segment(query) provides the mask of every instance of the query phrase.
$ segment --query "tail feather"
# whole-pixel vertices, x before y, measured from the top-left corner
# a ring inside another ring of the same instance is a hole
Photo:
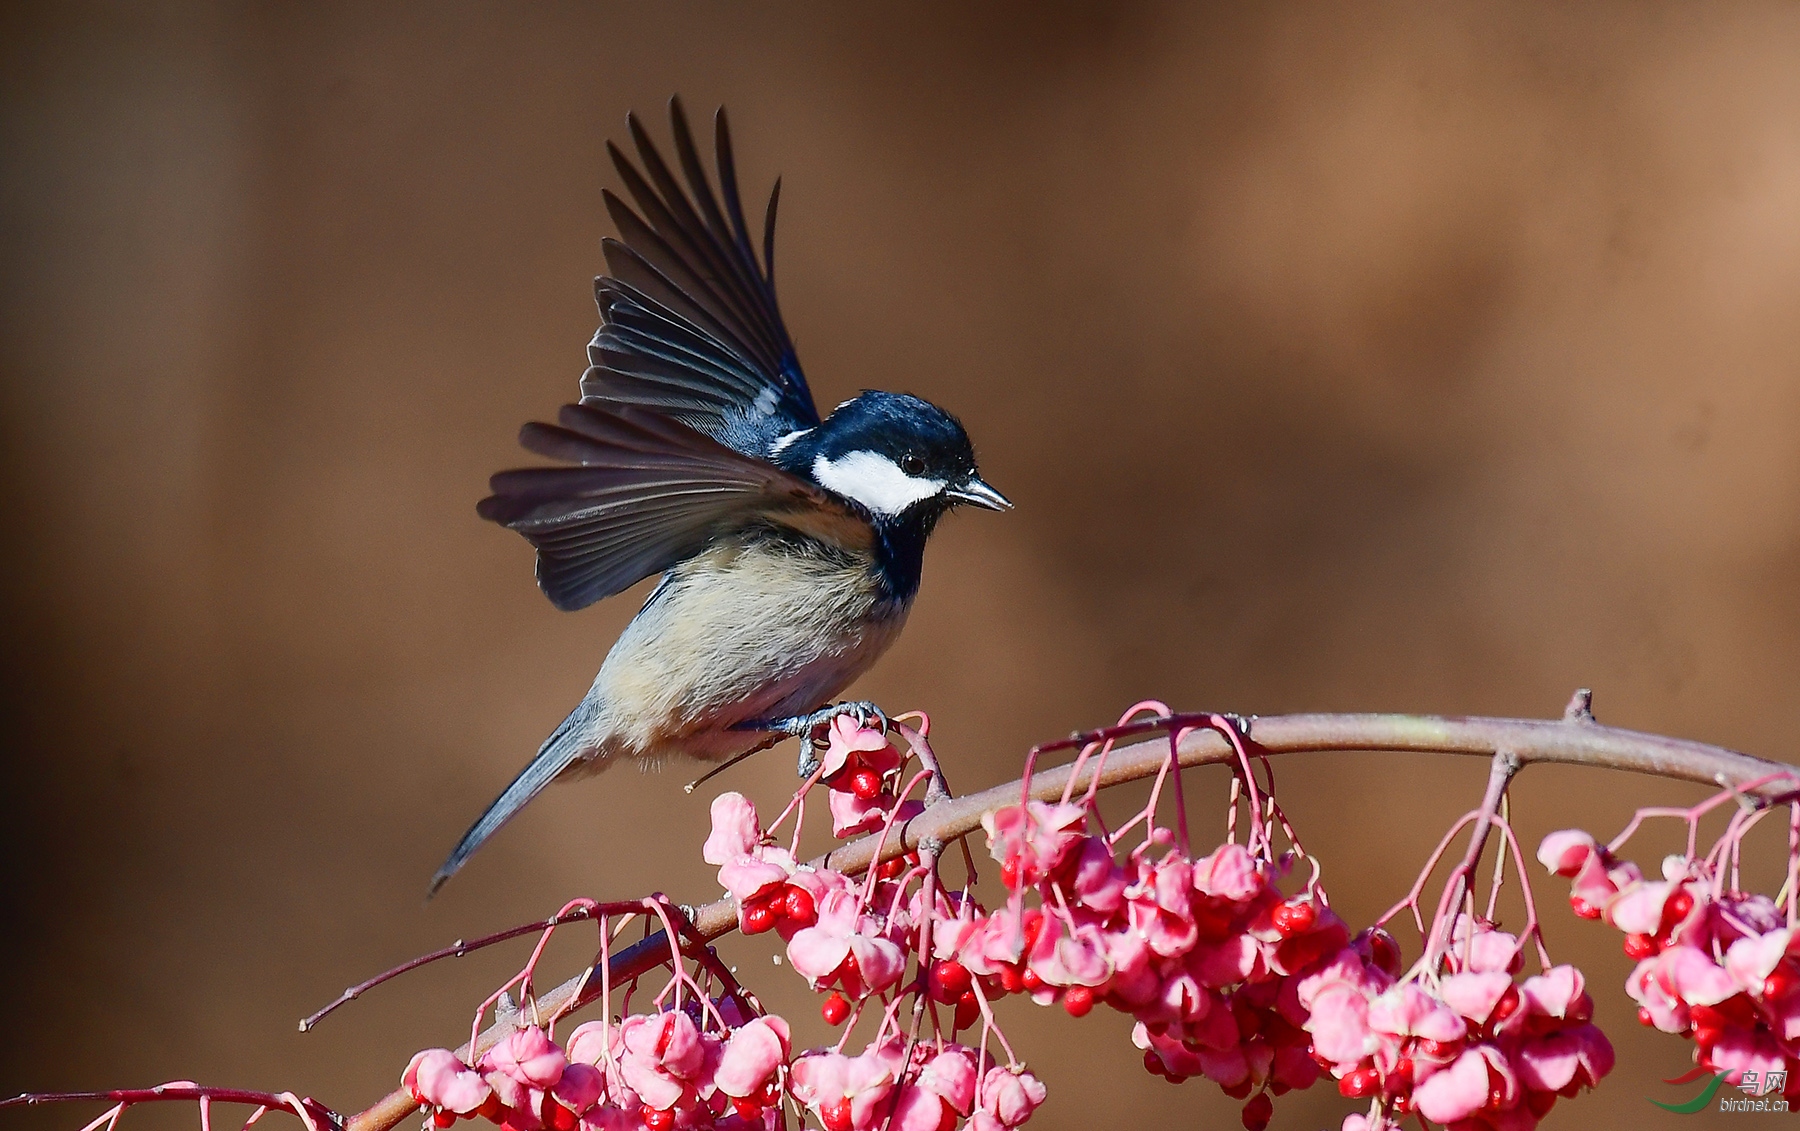
[[[581,756],[587,737],[584,725],[592,715],[593,703],[585,698],[545,741],[529,764],[523,769],[464,835],[431,881],[428,898],[436,893],[488,839],[559,775]]]

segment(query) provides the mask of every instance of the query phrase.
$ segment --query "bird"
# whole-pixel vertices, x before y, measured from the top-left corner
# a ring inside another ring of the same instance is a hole
[[[590,343],[579,403],[562,406],[555,424],[527,422],[518,437],[523,448],[559,464],[497,472],[477,514],[520,533],[535,548],[537,585],[559,610],[576,611],[660,572],[662,578],[609,651],[587,693],[458,843],[431,882],[433,894],[494,834],[550,783],[589,776],[624,758],[650,767],[681,756],[720,765],[790,735],[802,738],[802,774],[816,767],[812,740],[840,713],[886,722],[872,702],[831,702],[876,662],[900,634],[920,584],[925,545],[942,516],[958,506],[1010,511],[1012,503],[982,478],[966,428],[945,409],[911,394],[866,389],[821,418],[776,301],[773,245],[780,179],[768,197],[759,262],[741,206],[726,111],[713,115],[715,193],[678,96],[668,104],[679,181],[635,113],[626,117],[638,165],[610,140],[606,148],[631,203],[603,189],[604,204],[619,233],[602,241],[606,273],[594,282],[601,325]]]

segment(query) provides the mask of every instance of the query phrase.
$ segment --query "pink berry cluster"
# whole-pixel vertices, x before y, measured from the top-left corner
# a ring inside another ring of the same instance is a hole
[[[1625,982],[1643,1024],[1694,1040],[1696,1063],[1735,1082],[1752,1072],[1765,1081],[1771,1072],[1785,1072],[1789,1102],[1800,1102],[1800,939],[1796,935],[1791,893],[1787,910],[1767,895],[1726,888],[1724,864],[1743,830],[1735,819],[1719,847],[1703,858],[1690,852],[1664,858],[1659,879],[1646,878],[1639,867],[1578,829],[1553,833],[1541,843],[1537,859],[1553,873],[1571,879],[1570,905],[1582,918],[1599,919],[1623,933],[1623,951],[1637,963]]]
[[[1346,1120],[1344,1131],[1383,1126],[1382,1119],[1412,1113],[1461,1131],[1529,1131],[1558,1101],[1595,1085],[1614,1065],[1611,1043],[1591,1021],[1593,1005],[1578,969],[1561,964],[1518,982],[1523,950],[1520,939],[1464,914],[1455,920],[1451,942],[1437,961],[1423,960],[1406,976],[1400,974],[1397,950],[1382,930],[1369,931],[1295,984],[1317,1059],[1328,1067],[1345,1097],[1371,1099],[1376,1112]]]
[[[778,846],[764,833],[754,805],[739,793],[726,792],[712,802],[712,829],[702,853],[705,861],[718,865],[720,883],[738,900],[740,923],[748,934],[774,930],[787,942],[789,962],[817,989],[835,990],[847,1017],[848,1004],[895,987],[904,973],[914,918],[907,908],[894,906],[900,885],[891,868],[862,882],[835,871],[798,867],[790,850]],[[882,914],[882,895],[888,896],[888,914]]]
[[[828,1131],[1014,1131],[1047,1099],[1044,1085],[1016,1057],[992,1011],[995,1001],[1019,994],[1080,1019],[1100,1004],[1130,1016],[1146,1070],[1173,1083],[1203,1076],[1240,1101],[1247,1131],[1267,1128],[1276,1097],[1330,1075],[1344,1096],[1370,1102],[1343,1131],[1381,1131],[1412,1115],[1460,1131],[1530,1131],[1559,1099],[1596,1085],[1614,1063],[1579,970],[1549,963],[1527,887],[1528,922],[1520,937],[1498,929],[1492,902],[1481,919],[1464,888],[1472,863],[1457,870],[1429,927],[1419,912],[1420,892],[1455,833],[1480,817],[1502,831],[1516,861],[1523,853],[1490,799],[1452,828],[1408,897],[1375,926],[1356,934],[1331,908],[1318,873],[1263,779],[1237,719],[1188,716],[1226,736],[1238,756],[1223,841],[1203,854],[1191,850],[1181,775],[1171,753],[1142,812],[1112,831],[1096,808],[1096,784],[1076,797],[1073,772],[1059,800],[1034,800],[1028,771],[1020,801],[981,817],[1006,898],[993,910],[941,884],[935,843],[905,852],[875,848],[876,865],[860,876],[797,859],[809,801],[825,790],[833,836],[889,838],[924,809],[911,793],[937,776],[924,729],[893,726],[912,751],[902,755],[884,729],[835,718],[820,768],[767,829],[750,799],[731,791],[714,798],[703,855],[732,899],[744,934],[779,936],[786,964],[809,983],[836,1041],[795,1053],[786,1020],[764,1012],[709,949],[671,943],[669,988],[632,1014],[636,982],[601,993],[625,991],[622,1015],[580,1025],[559,1048],[551,1030],[523,1024],[470,1066],[444,1048],[417,1055],[402,1080],[440,1129],[477,1115],[511,1131],[785,1131],[793,1117]],[[1782,1068],[1800,1029],[1799,963],[1787,956],[1792,930],[1761,897],[1724,897],[1692,861],[1657,887],[1581,834],[1562,834],[1542,858],[1577,884],[1577,903],[1627,930],[1644,963],[1631,984],[1654,1024],[1694,1034],[1710,1064]],[[1398,944],[1380,925],[1406,907],[1418,917],[1425,955],[1404,971]],[[620,915],[655,913],[672,939],[671,907],[659,898],[605,906]],[[1093,757],[1096,782],[1110,739],[1085,745],[1076,769]],[[1522,976],[1525,942],[1536,941],[1542,972]],[[1173,828],[1159,811],[1165,785],[1175,794]],[[1180,730],[1165,711],[1157,720],[1176,749]],[[537,955],[514,983],[528,987]]]
[[[1272,1096],[1311,1085],[1319,1076],[1294,985],[1349,943],[1347,929],[1315,882],[1291,899],[1276,884],[1280,867],[1270,855],[1230,841],[1195,859],[1175,832],[1148,820],[1147,836],[1120,861],[1113,837],[1088,832],[1091,804],[1029,801],[987,814],[983,823],[1010,899],[991,915],[965,914],[937,931],[933,980],[950,990],[974,982],[986,998],[1021,992],[1079,1018],[1100,1002],[1135,1018],[1134,1037],[1148,1071],[1176,1083],[1202,1075],[1245,1103],[1244,1126],[1259,1131],[1272,1117]]]
[[[908,1058],[905,1040],[891,1035],[853,1056],[822,1048],[802,1055],[792,1063],[792,1092],[797,1100],[808,1108],[826,1131],[858,1131],[886,1126],[891,1112],[895,1131],[952,1131],[966,1120],[971,1131],[1001,1131],[1022,1125],[1045,1099],[1046,1089],[1031,1073],[994,1063],[974,1049],[952,1042],[920,1042]]]
[[[776,1016],[746,1016],[735,998],[711,1000],[705,1009],[673,1009],[627,1016],[621,1022],[593,1021],[575,1028],[561,1047],[544,1030],[530,1024],[513,1031],[470,1067],[445,1048],[417,1053],[401,1078],[404,1088],[429,1112],[436,1127],[447,1128],[459,1118],[482,1117],[510,1131],[665,1131],[675,1128],[713,1128],[717,1131],[769,1131],[786,1125],[780,1103],[790,1048],[787,1022]]]
[[[830,1026],[851,1025],[867,1011],[880,1019],[861,1051],[848,1052],[849,1027],[835,1047],[804,1052],[791,1062],[789,1093],[827,1131],[866,1131],[891,1124],[902,1131],[947,1131],[965,1125],[978,1131],[1005,1131],[1023,1124],[1046,1096],[1043,1083],[1017,1063],[1002,1064],[953,1040],[957,1032],[987,1019],[967,986],[947,986],[933,967],[918,973],[921,943],[975,906],[963,896],[938,891],[916,852],[895,856],[860,878],[797,864],[793,848],[777,844],[746,797],[730,791],[715,798],[703,858],[718,867],[720,884],[738,901],[740,924],[748,935],[774,930],[785,942],[787,963],[824,996],[820,1014]],[[827,789],[834,836],[847,837],[889,828],[923,810],[899,780],[906,761],[881,731],[843,716],[833,721],[818,781]],[[919,991],[954,1007],[945,1027],[932,1010],[933,1032],[925,1039],[908,1042],[895,1020],[901,1003]]]

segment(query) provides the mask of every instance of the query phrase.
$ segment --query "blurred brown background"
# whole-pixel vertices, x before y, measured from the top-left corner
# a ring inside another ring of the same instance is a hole
[[[680,793],[684,772],[620,772],[543,798],[427,907],[424,883],[458,834],[582,693],[635,597],[562,616],[534,590],[526,544],[474,518],[487,473],[518,461],[514,429],[577,394],[610,176],[601,147],[634,106],[665,136],[663,100],[730,105],[748,196],[783,174],[783,307],[822,403],[874,386],[917,391],[962,413],[1014,515],[957,515],[936,538],[910,632],[859,691],[894,708],[926,706],[963,787],[1009,778],[1029,742],[1108,720],[1138,696],[1259,713],[1333,709],[1555,715],[1575,685],[1592,684],[1602,720],[1793,758],[1800,616],[1800,10],[1788,4],[1671,5],[1617,4],[1326,6],[1026,5],[10,6],[1,17],[5,559],[4,1041],[0,1092],[199,1080],[305,1091],[351,1111],[388,1089],[414,1048],[454,1041],[479,996],[524,957],[515,949],[430,970],[378,991],[303,1038],[293,1023],[345,985],[421,950],[546,913],[568,896],[716,891],[698,856],[706,800]],[[1399,894],[1448,819],[1477,799],[1483,767],[1415,759],[1317,757],[1283,764],[1283,798],[1324,853],[1338,904],[1364,922]],[[1236,1106],[1205,1085],[1174,1089],[1142,1073],[1122,1019],[1021,1012],[1011,1030],[1053,1087],[1035,1127],[1236,1125]],[[1544,883],[1558,956],[1586,963],[1622,1066],[1595,1097],[1558,1109],[1550,1126],[1661,1126],[1688,1048],[1633,1025],[1614,933],[1570,918]],[[1699,796],[1689,787],[1540,768],[1519,785],[1520,826],[1616,828],[1635,803]],[[1279,1104],[1277,1127],[1334,1126],[1348,1104],[1321,1088]],[[785,752],[725,782],[772,799],[792,773]],[[85,1112],[3,1113],[5,1128],[78,1128]],[[192,1110],[132,1113],[130,1127],[194,1127]],[[785,969],[761,979],[805,1011]],[[553,952],[568,972],[586,941]]]

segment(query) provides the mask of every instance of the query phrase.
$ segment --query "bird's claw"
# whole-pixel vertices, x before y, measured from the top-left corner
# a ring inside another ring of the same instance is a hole
[[[853,701],[833,705],[807,714],[747,725],[799,738],[801,745],[797,768],[800,778],[811,778],[823,765],[816,751],[827,743],[829,724],[838,717],[849,715],[864,727],[878,727],[885,733],[891,725],[884,711],[872,701]]]

